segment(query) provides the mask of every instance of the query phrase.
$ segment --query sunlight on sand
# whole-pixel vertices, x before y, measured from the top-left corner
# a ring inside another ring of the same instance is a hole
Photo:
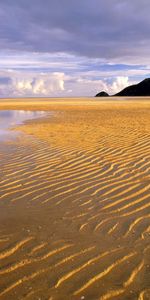
[[[33,119],[19,126],[13,130],[21,132],[15,140],[1,143],[0,152],[0,258],[0,299],[25,299],[64,300],[83,299],[87,300],[126,299],[150,300],[149,277],[150,227],[150,99],[118,100],[111,99],[106,101],[91,98],[87,99],[76,99],[31,100],[3,100],[0,104],[0,109],[42,110],[52,112],[41,119]]]

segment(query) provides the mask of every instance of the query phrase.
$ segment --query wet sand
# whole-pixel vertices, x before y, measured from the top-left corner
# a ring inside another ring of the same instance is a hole
[[[130,299],[146,300],[150,299],[150,184],[150,99],[120,99],[100,100],[91,98],[85,99],[23,100],[1,100],[0,109],[46,110],[48,115],[44,118],[30,120],[12,130],[21,132],[15,140],[6,141],[0,144],[0,291],[0,300],[35,299],[40,300],[69,300],[80,299],[85,300]]]

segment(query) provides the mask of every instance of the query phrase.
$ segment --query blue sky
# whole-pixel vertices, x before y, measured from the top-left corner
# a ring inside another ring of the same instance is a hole
[[[78,96],[92,96],[101,90],[105,90],[111,94],[119,91],[127,85],[138,82],[146,77],[150,77],[150,65],[149,61],[150,37],[149,33],[150,23],[149,13],[150,9],[150,1],[148,0],[82,0],[25,0],[0,0],[0,97],[24,97],[28,96],[37,97],[56,97],[65,96],[69,97]]]

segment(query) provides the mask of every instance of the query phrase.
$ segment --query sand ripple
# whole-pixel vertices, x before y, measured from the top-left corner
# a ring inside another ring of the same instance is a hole
[[[150,299],[149,280],[148,274],[149,270],[150,210],[150,125],[150,105],[138,102],[117,105],[114,101],[110,106],[102,104],[95,108],[91,106],[84,108],[79,106],[75,109],[69,107],[56,112],[56,116],[45,120],[34,121],[22,126],[23,138],[18,137],[16,141],[2,144],[0,150],[1,165],[0,200],[0,299],[42,299],[46,300],[79,299],[97,300],[116,299],[132,299],[145,300]]]

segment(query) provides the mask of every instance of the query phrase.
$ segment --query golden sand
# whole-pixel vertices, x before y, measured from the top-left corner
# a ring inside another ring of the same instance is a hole
[[[119,99],[101,100],[90,98],[86,99],[20,100],[1,100],[0,109],[10,109],[43,110],[48,111],[46,117],[26,122],[16,128],[20,133],[15,140],[1,143],[0,154],[0,300],[32,299],[51,300],[66,300],[83,299],[88,300],[125,299],[150,300],[150,283],[149,276],[150,264],[150,157],[150,99]]]

